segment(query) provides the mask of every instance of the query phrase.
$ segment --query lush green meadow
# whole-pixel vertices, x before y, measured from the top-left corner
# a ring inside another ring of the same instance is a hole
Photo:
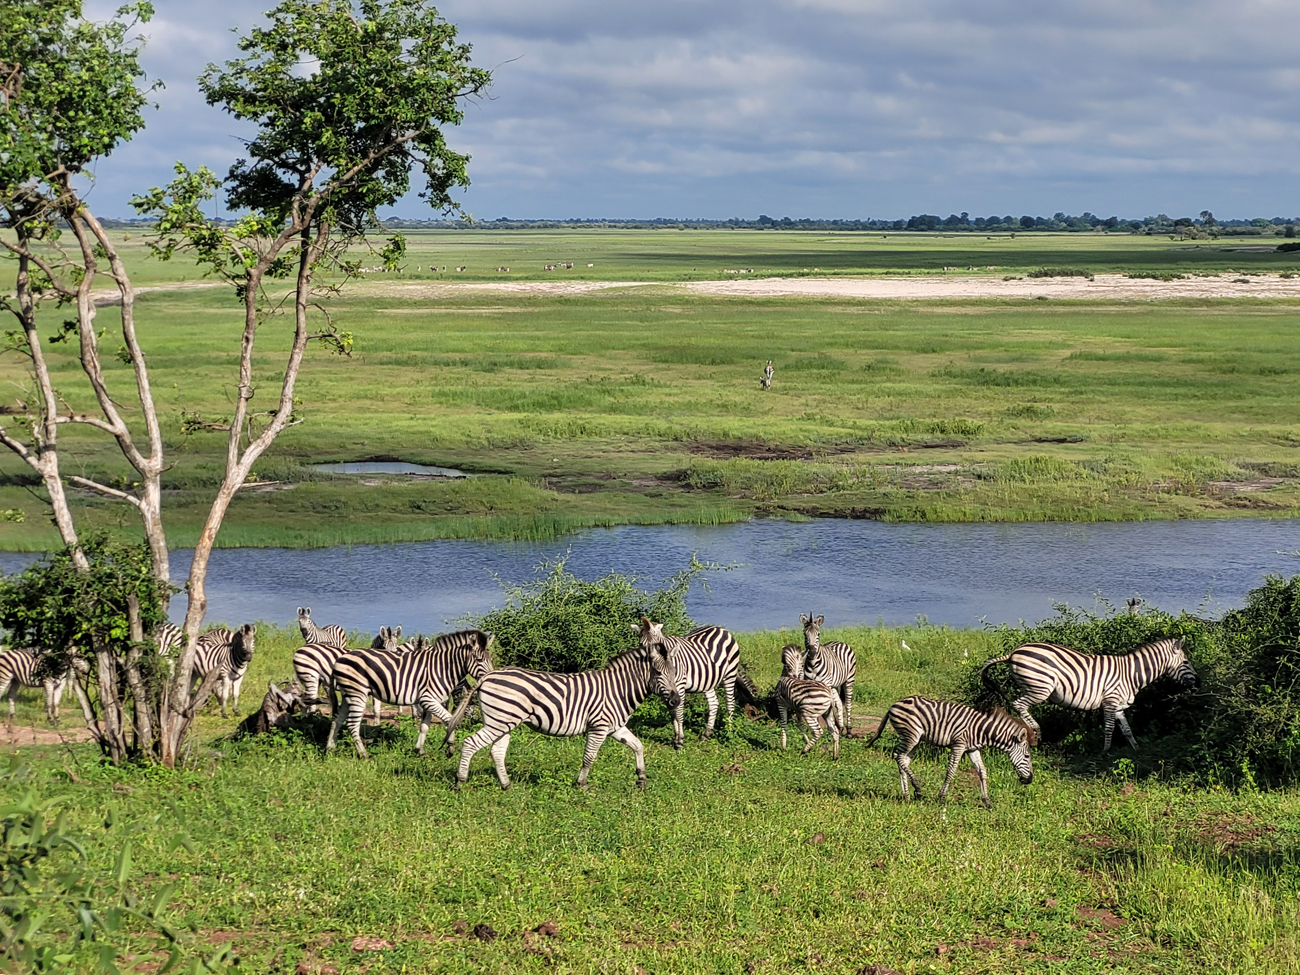
[[[678,231],[484,232],[414,234],[408,271],[390,280],[362,280],[330,304],[337,324],[357,337],[352,359],[310,352],[298,388],[302,421],[281,438],[232,507],[220,545],[311,545],[456,537],[542,538],[581,526],[828,515],[910,520],[1120,519],[1294,513],[1300,500],[1295,452],[1300,436],[1295,302],[1281,300],[1083,301],[994,300],[932,301],[710,297],[655,285],[582,294],[475,292],[430,288],[428,262],[499,261],[515,278],[552,280],[540,261],[573,259],[574,275],[657,282],[716,276],[734,264],[785,275],[812,271],[941,273],[944,266],[1163,268],[1195,273],[1282,271],[1296,261],[1250,244],[1109,235],[995,237]],[[139,283],[161,288],[138,298],[138,318],[175,466],[165,475],[165,517],[175,544],[192,542],[220,474],[226,436],[209,428],[227,419],[241,309],[220,287],[194,287],[192,266],[146,261],[138,234],[126,243]],[[25,520],[0,522],[0,547],[37,550],[55,543],[26,468],[8,455],[0,458],[0,509]],[[305,467],[311,461],[393,459],[460,467],[484,475],[465,482],[329,476]],[[64,425],[65,470],[130,479],[106,438]],[[288,326],[273,318],[259,339],[260,401],[273,397]],[[75,409],[92,404],[71,348],[52,346],[50,362],[61,392]],[[132,513],[116,502],[78,496],[85,523],[132,529]],[[107,368],[120,400],[129,404],[129,372],[111,359]],[[22,384],[21,361],[0,357],[0,380]],[[778,369],[772,392],[759,390],[758,373],[770,357]],[[100,311],[110,350],[114,308]]]
[[[875,964],[901,972],[1282,972],[1298,968],[1300,793],[1228,792],[1138,775],[1126,748],[1109,761],[1069,765],[1039,753],[1033,786],[1021,788],[1004,756],[989,755],[994,809],[985,811],[968,768],[945,809],[933,801],[944,770],[942,755],[922,754],[914,766],[928,790],[924,801],[903,805],[888,748],[849,741],[840,759],[779,751],[775,724],[739,719],[729,735],[700,743],[698,708],[689,717],[687,748],[673,753],[662,705],[647,704],[633,721],[647,745],[650,788],[636,791],[630,753],[613,741],[601,752],[588,794],[572,788],[582,743],[518,733],[510,748],[513,789],[502,794],[483,752],[463,794],[451,793],[452,760],[414,757],[409,717],[372,732],[373,762],[360,762],[347,742],[331,757],[305,738],[228,741],[234,723],[208,712],[187,770],[174,773],[100,766],[85,745],[22,748],[31,777],[1,786],[11,796],[31,784],[64,800],[95,864],[108,875],[123,834],[161,813],[159,824],[135,839],[133,857],[141,894],[175,881],[174,915],[197,929],[200,943],[232,946],[246,970],[264,972],[568,972],[633,973],[870,972]],[[858,714],[875,715],[906,692],[947,693],[991,646],[990,634],[930,628],[843,628],[824,637],[851,640],[859,655]],[[256,707],[267,679],[288,674],[293,633],[262,627],[242,709]],[[777,648],[796,634],[739,634],[746,664],[764,685],[775,679]],[[196,849],[167,848],[174,831],[188,830]],[[34,720],[40,702],[25,691],[22,720]],[[476,925],[490,926],[494,940],[475,938]],[[532,933],[550,921],[557,936]],[[364,937],[373,951],[352,949]]]

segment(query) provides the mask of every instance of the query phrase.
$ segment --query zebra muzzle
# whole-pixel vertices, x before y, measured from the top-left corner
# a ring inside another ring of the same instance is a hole
[[[1026,786],[1031,784],[1033,780],[1033,774],[1031,773],[1026,776],[1020,776],[1019,780],[1021,784]]]

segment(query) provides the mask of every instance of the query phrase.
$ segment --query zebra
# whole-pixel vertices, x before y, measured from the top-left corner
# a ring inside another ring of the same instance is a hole
[[[239,694],[243,679],[255,650],[256,625],[246,623],[236,633],[224,628],[215,628],[204,633],[198,639],[191,677],[192,682],[196,685],[206,678],[210,672],[216,671],[221,684],[218,691],[222,718],[227,717],[226,705],[233,692],[233,712],[238,713]]]
[[[424,756],[427,734],[433,716],[447,724],[453,718],[443,703],[467,677],[480,681],[493,671],[491,648],[496,636],[476,629],[441,635],[428,644],[419,636],[411,648],[350,650],[340,656],[334,665],[331,678],[335,689],[342,695],[342,705],[336,709],[326,745],[327,752],[335,748],[338,731],[346,720],[359,757],[369,758],[359,732],[368,695],[394,705],[419,704],[421,713],[416,752]],[[450,728],[445,745],[448,755],[452,755],[452,734]]]
[[[158,654],[163,657],[169,657],[180,652],[185,646],[185,634],[182,628],[170,622],[164,622],[159,625],[154,633],[154,640],[158,648]]]
[[[57,723],[62,696],[71,678],[71,668],[65,659],[61,664],[50,656],[31,649],[11,647],[0,649],[0,696],[7,696],[9,703],[8,725],[12,726],[16,713],[15,703],[20,687],[43,688],[45,695],[45,707],[47,719],[52,723]]]
[[[868,749],[880,738],[887,726],[892,726],[901,740],[894,753],[899,769],[902,794],[905,800],[910,798],[909,783],[920,799],[920,786],[910,768],[912,751],[923,741],[936,746],[952,748],[946,776],[939,794],[940,801],[944,802],[963,755],[968,755],[979,776],[981,796],[985,806],[991,809],[987,781],[987,773],[980,754],[981,747],[996,747],[1006,752],[1023,785],[1031,784],[1033,775],[1029,748],[1037,743],[1036,730],[997,707],[991,712],[982,712],[963,704],[939,701],[913,696],[897,702],[886,711],[874,736],[867,744]]]
[[[820,630],[824,622],[824,615],[813,616],[811,612],[800,616],[804,634],[805,653],[807,654],[806,673],[807,678],[824,684],[837,692],[842,699],[842,708],[838,710],[842,723],[840,729],[841,734],[848,735],[852,717],[853,689],[856,677],[856,657],[850,645],[837,641],[821,644],[820,639]]]
[[[726,722],[730,723],[735,707],[735,686],[740,668],[738,646],[733,635],[725,629],[715,626],[700,627],[681,637],[665,635],[662,631],[663,624],[643,618],[641,624],[629,624],[639,634],[641,647],[648,649],[657,646],[664,647],[673,657],[678,681],[676,703],[673,707],[673,747],[678,750],[684,746],[684,710],[685,694],[689,692],[704,692],[707,704],[707,721],[702,737],[706,741],[712,735],[718,711],[717,687],[722,686],[726,709]]]
[[[303,685],[309,713],[318,712],[320,701],[319,692],[323,685],[329,695],[332,715],[339,709],[331,678],[333,667],[338,658],[349,651],[347,647],[325,642],[309,642],[294,652],[293,666],[296,679]],[[387,627],[380,627],[378,635],[371,644],[371,649],[395,649],[401,634],[401,626],[394,629]],[[375,700],[376,723],[379,719],[379,701]]]
[[[832,738],[834,759],[839,757],[840,734],[836,719],[840,712],[841,702],[838,695],[826,685],[804,677],[804,660],[802,648],[790,643],[782,650],[783,668],[782,676],[777,685],[775,694],[781,722],[781,750],[787,749],[787,723],[789,713],[793,712],[797,720],[801,720],[813,734],[804,733],[805,745],[802,754],[806,755],[816,744],[823,734],[821,719],[825,715]]]
[[[1033,643],[1022,645],[1006,655],[989,660],[981,667],[981,677],[987,688],[997,690],[987,670],[997,664],[1008,661],[1012,678],[1021,693],[1010,703],[1013,710],[1039,735],[1041,731],[1028,708],[1046,701],[1081,710],[1104,709],[1104,754],[1111,749],[1114,725],[1118,724],[1129,745],[1136,751],[1137,745],[1124,712],[1140,690],[1161,677],[1170,676],[1187,688],[1195,688],[1200,681],[1186,654],[1183,637],[1158,639],[1123,655],[1087,654],[1049,643]]]
[[[484,726],[463,741],[454,789],[458,791],[467,780],[472,757],[482,748],[489,745],[501,788],[511,787],[505,761],[512,731],[523,723],[545,735],[563,737],[586,735],[586,746],[576,785],[585,790],[589,772],[605,739],[611,737],[627,746],[634,753],[638,789],[647,786],[643,743],[625,726],[631,713],[650,693],[663,695],[671,707],[679,707],[682,695],[675,657],[666,644],[648,645],[643,643],[616,656],[605,668],[572,674],[548,673],[508,667],[494,672],[480,682],[476,691]],[[473,696],[466,696],[448,724],[448,741],[462,718]]]
[[[317,627],[311,618],[311,607],[298,607],[297,612],[299,626],[306,644],[327,644],[346,649],[346,633],[341,625],[330,625],[323,627]]]

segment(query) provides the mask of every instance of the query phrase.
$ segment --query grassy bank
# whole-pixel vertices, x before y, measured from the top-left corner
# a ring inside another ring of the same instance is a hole
[[[1296,513],[1300,406],[1292,392],[1300,361],[1293,334],[1296,306],[1283,300],[1201,300],[1158,304],[1012,300],[909,302],[782,298],[716,298],[646,289],[575,296],[478,294],[431,297],[417,287],[363,284],[331,308],[338,325],[356,333],[357,355],[342,361],[311,351],[299,385],[303,423],[284,434],[232,508],[218,544],[303,546],[456,537],[537,538],[591,525],[678,522],[710,524],[756,516],[842,516],[908,521],[1112,520]],[[1103,235],[974,241],[938,235],[876,240],[851,235],[616,233],[565,236],[566,246],[606,249],[613,278],[632,279],[627,262],[642,252],[680,281],[697,245],[728,265],[770,254],[826,270],[835,254],[852,255],[874,270],[907,270],[916,262],[962,262],[942,248],[1006,246],[1024,266],[1085,264],[1101,269],[1189,261],[1192,266],[1279,269],[1280,255],[1232,250],[1240,241],[1187,243]],[[219,475],[229,401],[240,308],[219,288],[147,292],[139,298],[138,321],[175,466],[165,475],[167,524],[174,545],[193,543]],[[0,456],[0,512],[0,547],[39,550],[55,542],[25,467]],[[461,467],[483,475],[468,483],[332,477],[309,469],[310,461],[388,458]],[[101,436],[64,426],[66,469],[114,479],[128,474]],[[454,246],[544,248],[555,240],[475,234],[418,237],[413,254]],[[71,349],[54,345],[49,360],[61,392],[74,409],[92,405]],[[133,515],[116,502],[77,495],[85,524],[132,530]],[[261,337],[264,395],[269,395],[286,327],[273,319]],[[185,266],[140,264],[142,283],[176,284]],[[776,360],[776,384],[763,394],[756,379],[767,358]],[[129,374],[114,360],[106,368],[125,402]],[[0,359],[0,380],[22,382],[20,362]]]
[[[22,750],[42,791],[63,796],[98,868],[111,870],[116,840],[101,827],[110,806],[122,831],[163,811],[163,825],[136,841],[134,859],[146,891],[174,879],[177,915],[197,927],[201,942],[232,945],[249,971],[334,971],[858,972],[877,964],[902,972],[1278,972],[1298,966],[1300,796],[1292,790],[1270,793],[1202,792],[1176,782],[1130,779],[1124,750],[1111,762],[1067,769],[1040,754],[1034,785],[1022,790],[1003,756],[989,756],[995,810],[984,811],[970,773],[963,773],[946,810],[933,804],[943,760],[932,752],[916,762],[928,799],[905,807],[897,798],[897,772],[885,749],[849,743],[841,760],[779,752],[773,724],[743,721],[719,741],[700,743],[698,715],[688,722],[688,747],[675,754],[660,706],[640,714],[635,730],[647,741],[650,788],[637,793],[627,750],[607,742],[586,795],[571,788],[582,744],[517,733],[508,756],[516,787],[503,795],[481,754],[465,794],[450,793],[451,761],[413,757],[409,718],[374,733],[373,762],[361,763],[345,748],[328,759],[306,740],[231,743],[219,739],[235,723],[206,715],[192,768],[176,775],[101,769],[81,746]],[[928,628],[834,630],[824,637],[850,640],[859,652],[858,712],[876,714],[905,692],[950,693],[970,660],[986,651],[989,634]],[[264,628],[246,689],[247,709],[268,677],[285,675],[294,643],[287,632]],[[739,634],[747,664],[764,684],[775,678],[775,650],[794,633]],[[183,820],[196,851],[167,848],[166,837]],[[497,932],[493,941],[472,936],[480,923]],[[549,921],[559,936],[528,934]],[[360,936],[379,950],[353,950]]]

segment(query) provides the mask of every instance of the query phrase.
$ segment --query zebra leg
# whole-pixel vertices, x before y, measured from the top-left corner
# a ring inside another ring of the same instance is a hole
[[[834,693],[833,698],[833,707],[826,715],[828,726],[834,727],[838,726],[839,731],[847,735],[847,728],[844,708],[838,693]]]
[[[783,751],[787,749],[787,734],[788,708],[785,702],[783,701],[778,704],[780,714],[781,732],[781,747]]]
[[[840,751],[840,732],[832,722],[829,726],[829,730],[832,737],[833,746],[832,749],[834,760],[838,760]]]
[[[939,792],[939,798],[941,802],[946,802],[947,793],[954,778],[962,756],[968,748],[963,742],[953,746],[944,783]]]
[[[342,707],[335,709],[332,719],[330,729],[325,748],[327,752],[332,752],[336,746],[337,734],[346,718],[346,709]]]
[[[227,703],[230,696],[231,684],[228,675],[222,677],[219,691],[220,711],[222,717],[227,719]]]
[[[577,780],[578,787],[587,790],[587,779],[591,768],[604,741],[610,733],[603,729],[594,729],[587,734],[582,765]]]
[[[232,713],[237,715],[239,712],[239,699],[244,675],[242,674],[234,680],[232,685],[233,689],[233,694]]]
[[[1041,728],[1032,716],[1028,710],[1030,703],[1039,703],[1027,695],[1019,698],[1011,702],[1011,707],[1024,723],[1030,727],[1034,731],[1037,736],[1041,737]]]
[[[736,678],[734,674],[730,680],[723,684],[723,693],[725,708],[725,719],[728,727],[730,726],[735,710],[735,690]]]
[[[898,751],[895,756],[900,772],[900,783],[903,799],[907,800],[911,798],[911,790],[914,789],[917,800],[921,798],[921,789],[919,783],[910,768],[911,754],[911,748]]]
[[[7,695],[9,704],[8,725],[12,729],[16,715],[16,700],[19,689],[19,683],[16,677],[12,677],[10,682]]]
[[[851,677],[843,686],[843,698],[842,733],[847,737],[851,725],[851,721],[853,697],[853,686],[854,682]]]
[[[1126,717],[1122,708],[1115,712],[1115,719],[1119,726],[1121,731],[1132,749],[1137,752],[1137,744]]]
[[[304,695],[308,703],[308,713],[316,713],[320,710],[317,701],[321,681],[318,673],[314,669],[305,673],[297,675],[304,686]]]
[[[674,710],[673,719],[673,728],[674,732],[673,743],[674,749],[680,750],[684,745],[684,707],[685,695],[681,694],[681,700]]]
[[[707,740],[711,738],[714,728],[718,711],[718,697],[715,689],[708,689],[703,692],[707,703],[707,713],[706,726],[701,740]]]
[[[634,755],[638,788],[642,790],[646,788],[647,781],[644,754],[644,747],[640,739],[624,726],[611,732],[611,737],[624,744],[631,749]]]
[[[806,711],[802,715],[803,722],[811,732],[811,738],[808,731],[804,731],[805,746],[800,755],[806,755],[813,749],[823,733],[821,721],[819,717]]]
[[[1104,730],[1103,728],[1104,743],[1102,751],[1103,756],[1111,750],[1114,727],[1117,719],[1117,710],[1106,704],[1103,710]]]
[[[474,755],[482,748],[493,743],[502,736],[509,734],[509,730],[502,732],[485,725],[474,734],[466,738],[462,746],[456,781],[453,787],[457,792],[467,780],[471,761]]]
[[[987,772],[980,753],[978,749],[969,752],[971,762],[977,772],[979,777],[981,797],[986,808],[991,809],[992,807],[988,789],[988,779]]]
[[[510,780],[506,769],[505,760],[511,736],[508,732],[491,745],[491,754],[502,789],[507,791],[510,787]]]
[[[381,701],[376,695],[373,699],[373,711],[374,721],[373,723],[377,725],[381,723]]]
[[[452,716],[437,700],[420,702],[421,710],[419,733],[416,745],[416,752],[421,756],[425,755],[425,743],[433,716],[437,718],[445,726],[450,724]],[[450,735],[447,742],[447,754],[449,758],[452,753],[453,743]],[[412,711],[414,712],[416,705],[412,704]]]

